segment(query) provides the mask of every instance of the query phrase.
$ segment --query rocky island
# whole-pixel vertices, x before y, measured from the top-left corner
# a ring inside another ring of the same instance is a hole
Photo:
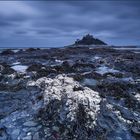
[[[75,45],[108,45],[106,43],[98,39],[93,37],[92,35],[88,34],[84,36],[83,37],[80,41],[78,38],[75,42]]]
[[[44,49],[35,48],[11,50],[3,50],[0,55],[0,140],[139,140],[140,136],[140,55],[131,51],[125,50],[119,50],[109,47],[104,47],[108,45],[101,40],[93,38],[91,35],[87,35],[81,40],[76,40],[74,47],[68,47]],[[90,47],[93,45],[101,47]]]

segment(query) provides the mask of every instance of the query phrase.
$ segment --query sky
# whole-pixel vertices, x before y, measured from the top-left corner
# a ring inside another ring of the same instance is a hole
[[[90,34],[99,39],[111,45],[140,45],[140,2],[137,0],[124,0],[120,1],[114,0],[110,1],[104,0],[99,0],[97,1],[93,0],[86,1],[88,0],[77,0],[73,1],[67,0],[59,1],[61,0],[41,1],[36,0],[32,1],[25,0],[23,1],[0,1],[0,48],[9,47],[61,47],[66,45],[73,44],[76,39],[80,39],[83,35]]]

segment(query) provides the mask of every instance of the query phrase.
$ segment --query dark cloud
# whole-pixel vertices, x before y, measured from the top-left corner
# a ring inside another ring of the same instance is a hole
[[[8,26],[12,26],[13,24],[11,22],[5,21],[0,21],[0,27],[3,27],[1,28]]]
[[[131,0],[125,1],[108,1],[104,0],[100,1],[86,1],[82,0],[72,1],[62,1],[56,0],[54,1],[26,1],[4,2],[0,1],[0,30],[3,34],[0,38],[0,47],[6,46],[7,47],[14,46],[16,47],[21,45],[26,47],[30,46],[37,47],[54,46],[58,46],[70,44],[76,39],[83,36],[85,34],[90,33],[99,38],[111,44],[122,45],[140,44],[140,40],[138,39],[140,35],[139,24],[140,26],[140,20],[139,16],[140,10],[140,2]]]

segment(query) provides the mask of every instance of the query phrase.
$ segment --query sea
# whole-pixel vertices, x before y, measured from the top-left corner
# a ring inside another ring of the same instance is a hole
[[[140,53],[140,46],[132,47],[127,46],[129,47],[126,46],[124,47],[120,47],[114,46],[116,47],[113,46],[111,47],[117,50],[127,50],[131,51],[135,53]],[[22,50],[27,49],[26,47],[22,48],[18,47],[20,48],[14,47],[16,48],[4,47],[5,48],[0,47],[0,53],[4,50],[10,49],[14,51],[15,52],[16,52],[21,49],[24,49]],[[47,49],[54,48],[54,47],[40,47],[40,49]],[[55,47],[57,48],[64,48],[62,47]],[[37,47],[36,46],[36,48],[37,48]],[[38,46],[38,48],[39,48],[39,47]]]
[[[140,46],[136,47],[117,47],[119,48],[115,47],[114,49],[119,50],[127,50],[131,51],[135,53],[140,53]]]
[[[16,48],[18,47],[13,48],[7,47],[3,47],[5,48],[0,47],[0,53],[5,50],[9,49],[15,51],[13,52],[18,52],[21,48],[22,50],[29,49],[26,47],[21,47],[23,48],[20,47]],[[40,47],[40,49],[50,49],[52,47]],[[37,48],[37,47],[36,46],[36,48]],[[38,48],[39,48],[39,47],[38,46]]]

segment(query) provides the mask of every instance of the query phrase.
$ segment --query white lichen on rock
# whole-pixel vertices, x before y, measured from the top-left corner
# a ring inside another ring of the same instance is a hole
[[[86,87],[82,87],[79,83],[73,80],[73,78],[70,78],[65,75],[59,75],[54,78],[55,79],[47,78],[41,78],[39,79],[35,82],[31,82],[27,85],[33,86],[37,86],[41,88],[42,90],[42,94],[44,98],[44,104],[45,110],[43,114],[46,114],[45,119],[49,116],[50,116],[53,121],[54,124],[56,122],[65,125],[65,127],[69,126],[72,127],[71,124],[74,125],[80,125],[85,127],[89,129],[94,129],[99,111],[100,111],[100,103],[101,99],[98,93]]]

